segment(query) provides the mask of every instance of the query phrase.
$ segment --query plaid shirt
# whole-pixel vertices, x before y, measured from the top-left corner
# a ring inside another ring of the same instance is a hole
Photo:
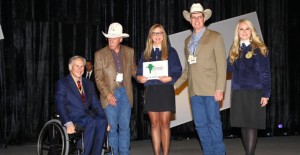
[[[201,38],[203,35],[206,29],[207,28],[203,28],[198,34],[194,34],[194,32],[192,35],[188,46],[190,53],[190,55],[194,55],[194,54],[199,43]]]

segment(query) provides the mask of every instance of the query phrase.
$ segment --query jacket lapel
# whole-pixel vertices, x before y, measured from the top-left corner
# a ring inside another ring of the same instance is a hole
[[[109,62],[108,63],[108,64],[112,64],[114,70],[113,71],[115,72],[113,73],[115,77],[116,75],[116,68],[113,57],[112,52],[107,45],[107,50],[106,54]]]
[[[67,76],[68,82],[68,84],[70,89],[75,95],[78,100],[82,102],[81,94],[80,93],[75,82],[74,81],[71,75],[69,74],[68,78]]]
[[[187,59],[191,52],[189,49],[189,45],[191,38],[192,34],[187,38],[186,43],[187,46],[186,47],[187,54],[186,52],[187,57]]]
[[[127,67],[126,66],[127,63],[126,62],[128,55],[127,57],[128,52],[126,52],[125,47],[124,49],[121,45],[122,50],[121,48],[122,52],[123,64],[123,73],[124,71],[123,76],[123,82],[125,82],[124,77],[126,77],[125,74],[127,73],[126,70]]]
[[[201,47],[199,47],[203,45],[203,42],[205,42],[204,39],[205,41],[207,34],[208,36],[208,30],[207,27],[203,34],[201,38],[199,43],[198,44],[196,49],[195,56],[197,56],[201,50]]]
[[[85,100],[86,102],[84,103],[88,104],[89,102],[88,103],[89,97],[88,93],[89,94],[90,94],[88,86],[87,81],[86,79],[82,79],[83,87],[85,95]]]

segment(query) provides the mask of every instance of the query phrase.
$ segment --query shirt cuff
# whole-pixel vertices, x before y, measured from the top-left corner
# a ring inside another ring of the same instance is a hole
[[[64,126],[67,127],[71,125],[73,125],[74,127],[74,125],[72,121],[70,121],[66,123],[65,122]]]

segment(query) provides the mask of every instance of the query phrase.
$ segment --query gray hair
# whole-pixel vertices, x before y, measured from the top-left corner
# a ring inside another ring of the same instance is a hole
[[[80,56],[76,56],[78,55],[74,56],[69,59],[69,64],[68,62],[69,66],[69,71],[72,67],[72,64],[74,60],[81,59],[83,62],[85,67],[86,63],[86,59],[84,57]]]

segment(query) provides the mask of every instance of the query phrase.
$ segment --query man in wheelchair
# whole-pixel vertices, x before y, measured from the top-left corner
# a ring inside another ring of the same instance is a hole
[[[95,90],[94,84],[90,81],[82,77],[84,70],[86,61],[84,57],[78,56],[74,56],[69,59],[68,67],[69,67],[70,74],[65,77],[57,82],[56,86],[55,97],[55,107],[58,114],[60,118],[61,124],[65,126],[68,134],[74,134],[78,128],[82,128],[84,133],[84,155],[100,155],[101,153],[107,127],[107,122],[106,117],[104,111],[100,105],[100,102],[96,95]]]

